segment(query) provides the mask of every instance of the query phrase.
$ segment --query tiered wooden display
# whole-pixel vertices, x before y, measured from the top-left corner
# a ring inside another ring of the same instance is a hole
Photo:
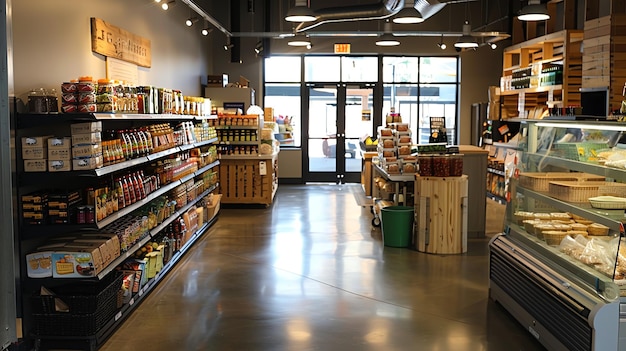
[[[536,63],[563,62],[563,85],[541,86],[526,89],[506,90],[501,91],[502,111],[501,115],[503,119],[517,117],[528,111],[538,108],[543,108],[548,104],[556,104],[563,107],[572,106],[580,106],[580,89],[582,81],[582,61],[581,46],[583,38],[583,32],[579,30],[565,30],[542,36],[504,49],[503,58],[503,77],[512,75],[513,71],[520,68],[530,67]]]
[[[467,236],[468,176],[464,175],[460,177],[416,177],[415,184],[415,221],[416,247],[418,251],[436,254],[458,254],[467,252]]]
[[[583,76],[582,89],[603,88],[608,88],[609,98],[609,105],[612,110],[619,108],[623,99],[623,88],[626,81],[626,14],[613,14],[585,21],[584,28],[583,53]]]

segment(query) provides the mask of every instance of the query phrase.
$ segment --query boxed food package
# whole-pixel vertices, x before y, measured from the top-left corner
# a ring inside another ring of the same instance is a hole
[[[76,159],[79,158],[90,158],[98,156],[102,154],[101,144],[97,143],[96,144],[80,145],[72,147],[72,157]]]
[[[71,135],[78,134],[89,133],[102,132],[102,121],[93,121],[95,122],[75,123],[71,124]],[[94,103],[95,101],[81,101],[81,103]]]
[[[72,170],[91,170],[103,167],[103,159],[101,155],[97,156],[77,159],[73,159],[72,166]]]
[[[103,259],[102,254],[100,250],[100,245],[92,243],[88,243],[78,242],[76,240],[66,244],[63,248],[63,250],[72,251],[77,251],[83,253],[88,253],[92,256],[93,268],[93,275],[99,274],[106,266]],[[83,275],[89,275],[89,272],[83,270],[80,274]],[[77,272],[80,271],[77,266]]]
[[[48,150],[49,149],[58,149],[69,150],[71,147],[71,138],[67,137],[51,137],[47,139]]]
[[[67,147],[69,148],[48,148],[48,159],[51,160],[56,160],[71,161],[71,148]]]
[[[26,137],[22,137],[22,147],[25,148],[32,148],[36,147],[45,148],[47,144],[47,140],[52,136],[30,136]]]
[[[128,259],[122,264],[121,268],[123,273],[130,272],[135,272],[135,285],[133,289],[133,293],[137,293],[144,286],[148,279],[145,272],[147,261],[142,259]]]
[[[60,172],[71,171],[72,169],[72,162],[69,160],[48,160],[48,170],[51,172]]]
[[[40,160],[24,160],[24,171],[27,172],[45,172],[47,169],[47,159],[42,159]]]
[[[114,259],[113,254],[110,250],[109,246],[106,239],[90,238],[79,238],[75,240],[74,239],[73,243],[97,246],[99,249],[103,266],[109,265]]]
[[[159,256],[157,252],[153,251],[146,254],[145,257],[146,264],[145,267],[145,274],[147,278],[147,279],[151,279],[155,277],[158,272],[157,271],[157,261]],[[162,267],[162,262],[161,265]]]
[[[31,278],[41,278],[52,277],[52,251],[41,251],[26,255],[27,271],[27,276]]]
[[[46,159],[47,153],[47,148],[45,147],[25,147],[23,148],[22,149],[22,158],[25,160],[37,160]]]
[[[84,133],[72,134],[72,144],[73,146],[90,144],[100,143],[101,141],[101,133],[99,132],[96,132],[92,133]]]
[[[99,250],[96,248],[90,250],[78,248],[73,248],[76,250],[68,251],[60,251],[52,253],[53,278],[78,278],[93,277],[96,273],[95,265],[101,263],[101,258],[99,255]],[[93,255],[97,250],[96,259],[100,258],[100,262],[96,263]],[[68,249],[66,246],[64,249]]]
[[[134,293],[133,291],[135,279],[136,271],[126,271],[128,272],[123,272],[124,276],[121,289],[122,291],[122,304],[126,304],[130,302]]]

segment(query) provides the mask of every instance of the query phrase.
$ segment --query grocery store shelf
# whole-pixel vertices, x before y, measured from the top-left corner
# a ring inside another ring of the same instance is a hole
[[[259,141],[221,141],[217,143],[219,144],[222,145],[259,145]]]
[[[505,176],[505,172],[503,171],[491,168],[487,168],[487,171],[490,173],[497,174],[495,175]]]
[[[151,193],[145,198],[134,203],[104,218],[103,220],[96,223],[97,228],[100,229],[125,216],[129,214],[135,210],[147,204],[161,195],[180,185],[181,185],[181,181],[175,181],[162,187]]]
[[[210,164],[205,166],[194,172],[195,177],[196,176],[199,176],[206,172],[207,171],[219,165],[220,163],[219,161],[215,161]]]
[[[204,141],[200,141],[193,143],[193,147],[196,148],[212,144],[217,142],[219,138],[215,137]]]
[[[115,259],[96,276],[99,280],[103,279],[107,274],[111,272],[124,261],[131,256],[139,249],[152,239],[150,235],[147,235],[139,241],[125,252],[122,252],[120,256]]]
[[[251,125],[245,126],[235,126],[231,125],[227,126],[223,126],[219,125],[221,126],[215,126],[215,128],[219,130],[240,129],[250,129],[255,130],[253,129],[258,129],[259,127],[258,125],[250,126]]]
[[[553,85],[549,86],[542,86],[538,87],[521,89],[509,90],[505,90],[500,92],[500,95],[516,95],[523,92],[524,93],[536,93],[552,91],[559,91],[563,89],[563,85]]]
[[[190,115],[164,114],[148,114],[116,113],[93,113],[94,120],[150,120],[154,119],[169,120],[192,120],[198,116]]]
[[[214,115],[206,116],[187,115],[165,114],[141,114],[119,113],[64,113],[42,114],[25,114],[19,113],[17,120],[18,128],[24,128],[46,124],[53,124],[76,121],[96,121],[98,120],[105,121],[126,120],[124,121],[141,120],[167,121],[170,120],[197,120],[214,119],[218,117]]]

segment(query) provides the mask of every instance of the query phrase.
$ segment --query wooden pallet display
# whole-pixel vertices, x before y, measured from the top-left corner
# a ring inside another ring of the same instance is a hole
[[[272,203],[275,192],[277,188],[277,161],[275,157],[271,159],[254,159],[222,160],[220,166],[220,191],[222,194],[221,202],[225,204],[263,204],[268,205]],[[260,162],[266,162],[266,174],[261,176],[261,167]]]

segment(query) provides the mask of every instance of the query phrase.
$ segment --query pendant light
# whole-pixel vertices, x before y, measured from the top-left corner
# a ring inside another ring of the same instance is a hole
[[[398,24],[415,24],[424,22],[424,19],[421,14],[418,10],[414,8],[414,0],[405,0],[405,7],[396,14],[392,21]]]
[[[384,25],[384,34],[380,36],[376,43],[377,46],[396,46],[400,45],[400,43],[392,34],[392,30],[391,23],[387,20]]]
[[[545,4],[541,4],[541,0],[529,0],[527,5],[521,9],[519,13],[517,18],[522,21],[538,21],[547,20],[551,17],[548,13],[547,8]]]
[[[308,47],[312,44],[311,43],[308,37],[304,35],[300,34],[298,34],[293,37],[288,43],[289,46],[300,47]]]
[[[476,48],[479,46],[477,40],[471,34],[471,26],[468,21],[465,21],[464,25],[463,26],[463,33],[462,35],[454,45],[457,48]]]
[[[291,22],[308,22],[315,21],[317,18],[314,13],[309,7],[306,0],[296,0],[294,7],[290,8],[286,15],[285,20]]]

